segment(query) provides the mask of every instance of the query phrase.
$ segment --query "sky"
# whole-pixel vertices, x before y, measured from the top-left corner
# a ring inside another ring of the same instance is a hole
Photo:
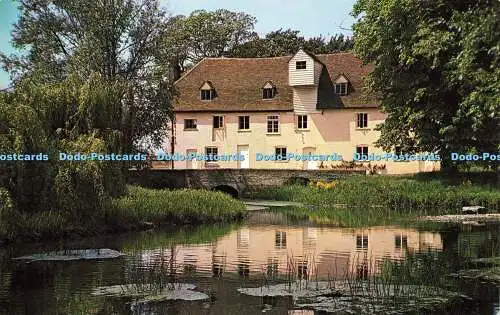
[[[257,21],[255,29],[261,36],[269,32],[281,28],[299,30],[301,36],[310,37],[322,35],[327,37],[335,34],[342,33],[346,35],[352,35],[350,29],[354,20],[349,14],[355,0],[210,0],[161,0],[161,4],[170,14],[175,15],[181,14],[188,15],[195,10],[204,9],[210,11],[222,8],[233,11],[244,12],[256,17]],[[17,4],[16,0],[0,0],[0,51],[9,54],[15,52],[10,43],[12,24],[16,22],[18,15]],[[0,89],[9,86],[9,75],[0,69]]]

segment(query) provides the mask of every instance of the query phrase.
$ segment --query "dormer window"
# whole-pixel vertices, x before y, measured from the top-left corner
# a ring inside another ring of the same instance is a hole
[[[276,87],[271,83],[273,82],[268,82],[263,86],[262,90],[263,92],[263,99],[272,99],[275,97],[276,93]]]
[[[347,95],[349,91],[348,90],[349,86],[349,82],[345,76],[344,75],[340,75],[335,81],[335,93],[339,95]]]
[[[306,61],[297,61],[296,64],[296,70],[299,70],[306,69]]]
[[[337,83],[339,84],[335,84],[335,93],[341,95],[347,95],[347,83]]]
[[[215,97],[215,90],[212,85],[209,81],[207,81],[201,86],[200,91],[200,99],[202,100],[209,101],[214,99]]]

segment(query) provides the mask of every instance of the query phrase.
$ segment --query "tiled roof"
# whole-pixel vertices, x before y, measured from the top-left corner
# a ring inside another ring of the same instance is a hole
[[[293,111],[293,99],[292,88],[288,84],[288,63],[292,56],[263,58],[205,58],[182,76],[175,84],[178,94],[177,100],[174,105],[174,111]],[[361,61],[350,53],[337,53],[339,54],[315,55],[326,67],[321,78],[318,100],[318,108],[367,107],[374,107],[377,103],[362,101],[361,96],[362,79],[372,70],[367,66],[363,67]],[[344,74],[352,83],[350,95],[339,97],[333,94],[332,81],[340,74]],[[216,98],[211,101],[200,101],[200,87],[208,80],[216,90]],[[262,100],[262,88],[269,80],[276,86],[277,91],[275,99]]]
[[[340,108],[344,107],[348,108],[365,107],[377,107],[378,103],[375,99],[371,99],[363,94],[364,79],[373,69],[373,65],[363,65],[361,60],[351,53],[337,53],[333,54],[319,54],[315,56],[326,66],[328,74],[328,78],[331,82],[320,82],[318,108]],[[333,81],[341,75],[344,75],[349,81],[349,94],[345,96],[338,96],[333,94]]]

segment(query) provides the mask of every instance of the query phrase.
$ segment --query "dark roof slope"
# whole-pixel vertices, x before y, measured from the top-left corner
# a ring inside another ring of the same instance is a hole
[[[174,111],[293,111],[293,94],[292,89],[288,84],[288,63],[292,56],[284,57],[262,58],[205,58],[186,73],[174,84],[179,94],[174,107]],[[378,103],[362,97],[363,78],[374,69],[370,66],[363,66],[361,60],[349,53],[315,55],[315,59],[324,65],[323,72],[320,78],[320,86],[318,94],[318,108],[371,107],[376,107]],[[350,93],[345,96],[339,96],[334,94],[333,82],[342,73],[350,82]],[[216,92],[216,98],[211,101],[200,101],[200,88],[207,80],[211,83]],[[269,81],[273,82],[277,89],[277,93],[274,99],[262,100],[262,86]]]
[[[337,108],[378,107],[378,101],[373,98],[371,99],[366,97],[363,92],[364,80],[373,70],[373,65],[363,65],[363,62],[353,54],[345,53],[325,54],[318,54],[317,57],[326,67],[328,78],[320,78],[324,81],[320,83],[320,87],[318,104],[318,108]],[[340,75],[344,75],[349,81],[349,94],[345,96],[334,95],[333,86],[334,82]],[[329,78],[330,82],[323,82]],[[331,86],[327,83],[331,82]],[[331,91],[332,93],[327,93]]]
[[[292,58],[289,56],[272,58],[205,58],[175,83],[179,96],[174,108],[177,111],[289,111],[293,110],[292,90],[288,83],[288,61]],[[199,88],[206,81],[210,81],[216,92],[216,98],[211,101],[201,101]],[[276,87],[276,97],[268,100],[262,100],[262,88],[270,80]]]

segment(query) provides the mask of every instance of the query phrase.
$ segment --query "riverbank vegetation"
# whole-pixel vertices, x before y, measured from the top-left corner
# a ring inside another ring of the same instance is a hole
[[[205,223],[230,221],[242,217],[245,211],[245,207],[243,203],[222,192],[189,189],[173,190],[155,190],[138,187],[130,186],[127,195],[112,201],[113,206],[108,214],[108,220],[120,220],[134,224],[139,224],[142,222],[148,222],[157,225],[167,224],[174,222],[178,224]],[[120,223],[113,225],[124,225]]]
[[[102,210],[91,216],[87,216],[85,220],[81,220],[79,216],[74,217],[67,212],[50,210],[29,213],[25,211],[18,211],[5,202],[4,207],[0,208],[0,241],[10,241],[22,239],[39,239],[83,236],[106,232],[120,232],[172,225],[188,225],[204,223],[225,222],[237,220],[243,217],[245,209],[244,204],[224,193],[201,190],[155,190],[138,187],[128,186],[128,193],[123,196],[106,200]]]
[[[392,224],[424,215],[459,214],[463,205],[479,205],[487,207],[491,212],[498,212],[500,208],[500,189],[494,185],[478,185],[467,182],[456,185],[448,184],[440,180],[427,178],[423,181],[417,176],[377,176],[361,177],[357,176],[335,181],[335,184],[292,185],[267,189],[255,192],[251,198],[299,202],[304,204],[304,207],[285,208],[284,211],[295,217],[308,217],[319,223],[331,223],[350,226],[360,226],[374,224]]]

